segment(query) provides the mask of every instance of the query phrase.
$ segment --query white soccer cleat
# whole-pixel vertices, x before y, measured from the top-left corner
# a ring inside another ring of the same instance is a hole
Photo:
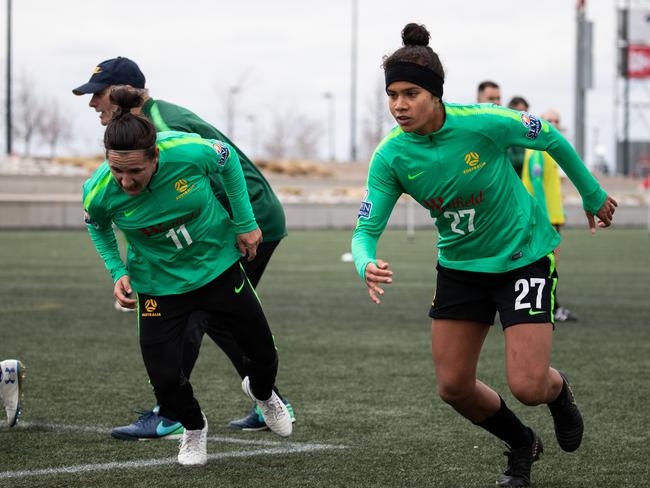
[[[287,437],[291,435],[292,431],[292,420],[289,412],[285,404],[276,393],[272,389],[271,397],[265,401],[259,400],[255,398],[250,388],[250,381],[247,375],[242,382],[242,389],[258,406],[262,412],[266,425],[275,433],[283,437]]]
[[[195,430],[185,430],[181,439],[179,452],[177,460],[180,465],[191,466],[205,465],[207,462],[207,443],[208,423],[204,414],[203,414],[204,425],[203,429]]]
[[[25,370],[24,365],[19,360],[11,359],[0,362],[0,394],[6,411],[7,419],[7,425],[11,427],[15,426],[21,411],[21,401]]]

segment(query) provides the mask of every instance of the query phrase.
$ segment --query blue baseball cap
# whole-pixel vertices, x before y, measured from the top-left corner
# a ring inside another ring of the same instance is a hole
[[[135,62],[125,57],[116,57],[102,62],[94,68],[93,73],[88,82],[72,90],[73,94],[78,95],[99,93],[108,86],[113,85],[129,85],[135,88],[145,88],[145,77]]]

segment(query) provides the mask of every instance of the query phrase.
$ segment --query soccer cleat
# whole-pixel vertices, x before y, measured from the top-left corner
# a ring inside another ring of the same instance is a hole
[[[207,462],[207,443],[208,423],[204,414],[202,413],[204,425],[203,429],[191,430],[185,430],[181,439],[179,452],[177,460],[180,465],[190,466],[205,465]]]
[[[265,422],[269,429],[283,437],[288,437],[292,432],[292,420],[286,405],[272,389],[271,393],[271,397],[264,401],[256,399],[251,391],[249,378],[247,375],[242,382],[242,389],[257,405],[261,411]]]
[[[578,321],[578,317],[574,314],[566,307],[558,307],[555,311],[554,317],[556,322]]]
[[[531,468],[533,463],[539,459],[543,451],[543,444],[539,436],[529,429],[533,438],[532,444],[524,448],[514,449],[508,447],[508,451],[504,452],[508,459],[507,468],[496,483],[498,487],[507,488],[516,488],[529,487],[531,479]]]
[[[576,404],[574,394],[566,376],[563,372],[558,371],[562,378],[564,383],[563,388],[558,399],[548,404],[549,409],[553,418],[556,437],[558,443],[562,450],[569,452],[577,450],[581,443],[584,429],[584,423],[580,412]]]
[[[261,409],[255,404],[254,404],[246,415],[242,418],[229,422],[229,427],[233,429],[251,432],[256,431],[268,430],[268,427],[265,422]],[[286,399],[282,398],[291,418],[293,424],[296,420],[293,408],[290,402]]]
[[[111,436],[117,439],[124,440],[146,440],[163,438],[174,439],[180,439],[184,432],[184,428],[181,423],[159,415],[159,406],[157,406],[151,411],[145,411],[137,412],[141,415],[135,422],[129,425],[118,427],[112,430]]]
[[[0,362],[0,394],[6,411],[7,421],[7,426],[12,427],[16,425],[21,412],[21,401],[23,396],[23,392],[25,373],[25,367],[21,361],[14,359],[10,359]]]

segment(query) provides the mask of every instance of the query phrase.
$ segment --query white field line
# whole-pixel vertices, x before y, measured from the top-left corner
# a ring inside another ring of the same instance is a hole
[[[17,428],[24,428],[33,427],[42,428],[50,430],[64,430],[78,432],[84,432],[110,435],[112,429],[99,427],[74,425],[51,423],[42,423],[20,422]],[[245,439],[222,436],[208,436],[208,441],[227,443],[266,446],[285,446],[286,442],[281,441]],[[173,438],[166,440],[179,440]]]
[[[208,460],[218,460],[230,458],[252,457],[263,455],[277,455],[347,448],[347,446],[326,444],[239,439],[220,436],[210,436],[207,440],[213,442],[271,446],[276,446],[263,449],[225,452],[208,455]],[[176,456],[168,458],[78,465],[54,468],[14,471],[0,472],[0,479],[21,478],[98,471],[104,471],[118,469],[138,469],[164,465],[172,465],[176,463]],[[55,430],[68,430],[80,432],[103,433],[110,433],[109,429],[94,427],[89,427],[59,424],[21,423],[23,427],[32,426],[44,427]]]

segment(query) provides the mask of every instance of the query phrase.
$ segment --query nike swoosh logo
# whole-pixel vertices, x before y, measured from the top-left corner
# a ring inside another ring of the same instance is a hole
[[[133,209],[128,211],[124,211],[124,216],[128,218],[129,217],[136,211],[138,207],[137,207]]]
[[[547,312],[543,311],[535,311],[529,310],[529,315],[534,316],[532,315],[537,315],[542,314]]]
[[[414,174],[413,175],[409,174],[407,176],[409,180],[413,180],[417,178],[422,175],[425,171],[421,171],[421,172]]]
[[[170,434],[177,430],[180,426],[180,422],[173,423],[167,426],[164,425],[164,421],[161,420],[158,425],[157,424],[156,431],[157,435],[161,436],[165,436]]]
[[[246,280],[244,278],[244,280],[240,286],[239,287],[235,287],[235,293],[238,294],[240,293],[244,286]]]

